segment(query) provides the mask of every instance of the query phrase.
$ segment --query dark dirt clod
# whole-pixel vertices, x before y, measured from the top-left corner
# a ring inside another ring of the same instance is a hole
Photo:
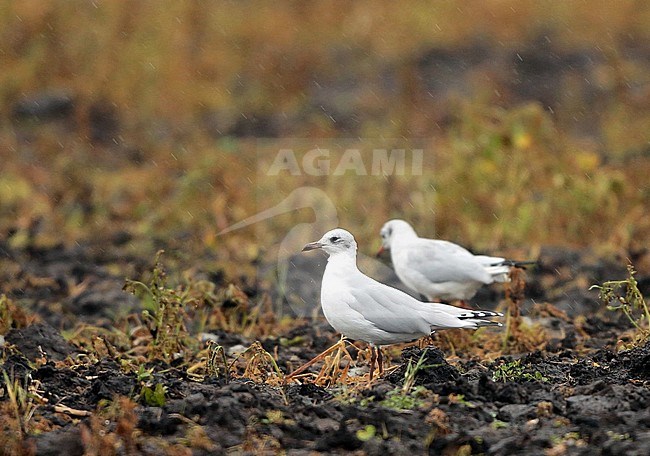
[[[139,310],[141,309],[141,304],[134,296],[123,292],[122,286],[119,282],[103,281],[67,300],[63,304],[64,311],[82,316],[89,315],[85,319],[95,322],[98,317],[109,318],[113,318],[119,314],[124,314]]]
[[[23,379],[32,371],[32,367],[29,360],[25,357],[20,354],[12,354],[6,358],[2,366],[5,371],[15,379]]]
[[[650,379],[650,342],[645,345],[619,354],[619,362],[628,370],[630,377],[635,379],[646,380]]]
[[[417,371],[415,385],[437,384],[441,384],[449,382],[455,382],[459,379],[460,375],[457,369],[449,364],[445,359],[441,350],[432,346],[424,349],[414,347],[410,347],[403,350],[401,358],[402,366],[387,377],[388,382],[399,384],[403,382],[409,363],[414,367],[422,359],[422,367]]]
[[[58,456],[64,454],[68,456],[80,455],[84,454],[84,447],[82,443],[79,428],[69,427],[70,428],[54,431],[46,434],[42,437],[36,440],[36,454],[40,456]]]
[[[6,335],[6,339],[9,343],[14,344],[21,353],[31,361],[41,358],[45,355],[46,358],[56,361],[60,361],[77,351],[76,348],[67,342],[56,329],[46,324],[35,324],[22,329],[13,329]]]

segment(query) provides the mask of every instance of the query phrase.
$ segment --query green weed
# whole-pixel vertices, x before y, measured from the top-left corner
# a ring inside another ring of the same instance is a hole
[[[636,333],[635,340],[636,345],[640,345],[650,338],[650,309],[642,294],[638,288],[638,284],[634,276],[637,273],[632,265],[628,265],[627,268],[628,277],[622,280],[617,280],[607,281],[600,285],[593,285],[590,289],[598,289],[600,300],[607,305],[608,310],[623,313],[635,329]]]
[[[496,382],[509,382],[522,380],[527,381],[547,382],[548,378],[544,377],[538,370],[532,373],[528,372],[525,372],[525,367],[521,364],[521,360],[518,359],[513,361],[504,363],[500,365],[493,371],[492,380]]]
[[[466,399],[464,394],[450,394],[448,397],[450,403],[454,403],[462,405],[465,407],[470,408],[476,408],[476,405],[470,401]]]
[[[375,400],[375,396],[361,397],[357,388],[354,388],[353,385],[344,382],[339,384],[333,393],[335,400],[339,403],[349,405],[356,404],[364,409],[366,407]]]
[[[189,342],[189,334],[185,324],[186,312],[185,307],[189,302],[191,298],[186,288],[172,289],[167,287],[167,279],[165,271],[159,259],[164,251],[160,250],[156,255],[151,281],[147,284],[133,280],[127,280],[124,289],[140,297],[145,308],[142,313],[142,318],[152,336],[152,348],[148,353],[150,359],[159,358],[169,361],[178,357],[182,356]]]
[[[19,379],[11,379],[10,375],[3,369],[2,374],[4,382],[4,386],[9,399],[10,407],[21,438],[22,440],[30,433],[30,423],[38,405],[34,395],[29,390],[29,386],[25,387]],[[31,378],[28,373],[26,381],[28,386],[31,382]]]
[[[208,341],[208,357],[206,365],[207,375],[211,377],[220,377],[220,371],[219,364],[223,366],[223,371],[226,382],[229,382],[230,377],[229,370],[229,366],[227,362],[225,352],[222,346],[213,341]]]
[[[165,386],[160,383],[156,383],[153,388],[149,386],[145,385],[142,386],[139,397],[141,401],[145,404],[150,406],[161,407],[165,405],[166,401],[166,394],[167,390]]]
[[[136,376],[138,383],[150,381],[153,377],[153,368],[147,368],[143,365],[139,365],[136,374]]]
[[[550,438],[551,442],[554,446],[569,442],[576,446],[585,446],[586,442],[581,436],[579,432],[569,432],[560,436],[556,435],[552,435]]]
[[[507,428],[509,427],[509,423],[496,419],[494,419],[491,424],[491,427],[496,430],[500,429]]]
[[[400,411],[403,410],[412,410],[421,406],[425,403],[424,399],[428,393],[428,391],[423,385],[415,387],[407,393],[403,392],[403,390],[398,388],[390,391],[386,394],[386,398],[379,402],[379,404],[387,408]]]
[[[629,433],[617,433],[611,430],[607,430],[606,433],[609,438],[613,440],[620,441],[630,440],[632,439]]]
[[[375,437],[377,433],[377,428],[373,425],[366,425],[363,429],[357,430],[355,436],[360,440],[364,442],[368,441]]]
[[[408,393],[413,387],[415,383],[417,375],[421,370],[425,370],[430,368],[440,366],[437,364],[424,365],[426,359],[427,349],[425,349],[416,363],[413,363],[411,359],[409,359],[406,369],[405,373],[405,377],[403,385],[401,389],[404,394]]]
[[[387,393],[385,399],[380,402],[381,405],[395,410],[411,410],[420,406],[424,403],[423,398],[427,396],[429,392],[425,387],[421,386],[414,387],[418,372],[438,365],[429,365],[425,364],[427,351],[426,348],[421,355],[417,362],[413,363],[411,359],[409,359],[405,372],[403,385]]]

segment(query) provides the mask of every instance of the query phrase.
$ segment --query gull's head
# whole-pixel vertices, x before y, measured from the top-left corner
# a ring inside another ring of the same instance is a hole
[[[397,235],[408,234],[416,235],[415,231],[409,223],[400,219],[392,219],[385,223],[380,230],[380,234],[382,241],[382,245],[378,254],[379,255],[385,250],[390,249],[392,241]]]
[[[336,228],[324,234],[322,238],[318,241],[310,243],[304,246],[303,251],[318,249],[323,249],[330,255],[345,253],[351,255],[356,255],[357,245],[355,240],[352,234],[345,230],[340,228]]]

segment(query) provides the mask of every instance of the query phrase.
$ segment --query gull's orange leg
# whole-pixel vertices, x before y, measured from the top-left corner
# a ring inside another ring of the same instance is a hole
[[[285,381],[303,372],[311,366],[317,362],[321,360],[336,349],[339,348],[342,343],[344,343],[344,338],[342,337],[338,342],[321,353],[314,358],[303,365],[286,376]]]

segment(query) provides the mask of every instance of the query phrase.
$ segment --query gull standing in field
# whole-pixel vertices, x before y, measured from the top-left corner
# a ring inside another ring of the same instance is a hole
[[[385,250],[390,250],[391,258],[396,275],[408,287],[423,296],[428,300],[458,300],[465,301],[471,299],[481,286],[497,282],[508,282],[510,267],[536,263],[532,261],[517,262],[498,257],[473,254],[461,246],[448,241],[420,238],[410,224],[403,220],[395,219],[385,223],[380,231],[382,246],[378,254]]]
[[[431,335],[436,330],[459,328],[475,329],[482,326],[501,326],[501,324],[486,319],[503,315],[497,312],[465,309],[439,303],[423,303],[399,290],[380,283],[362,273],[358,268],[356,263],[357,245],[352,234],[345,230],[338,228],[327,232],[319,241],[306,244],[302,251],[322,249],[329,255],[323,278],[321,292],[321,305],[326,319],[333,328],[347,338],[365,341],[371,345],[370,379],[372,380],[375,361],[379,360],[379,371],[383,371],[381,346],[412,341],[422,337]]]

